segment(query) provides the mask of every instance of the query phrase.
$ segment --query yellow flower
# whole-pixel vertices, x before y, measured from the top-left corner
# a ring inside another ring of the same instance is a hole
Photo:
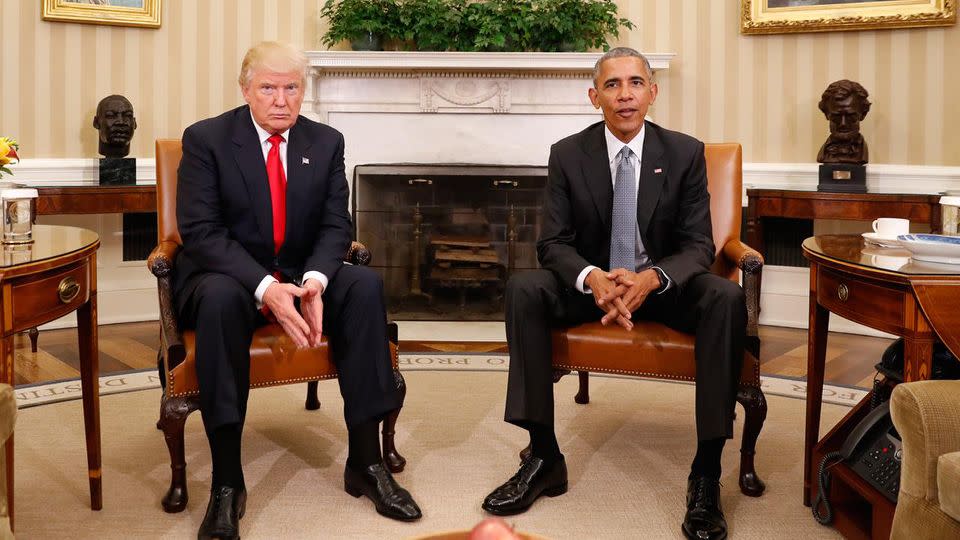
[[[0,177],[3,173],[12,174],[12,172],[5,166],[12,163],[16,163],[19,161],[19,157],[17,153],[19,146],[15,140],[5,137],[0,137]]]

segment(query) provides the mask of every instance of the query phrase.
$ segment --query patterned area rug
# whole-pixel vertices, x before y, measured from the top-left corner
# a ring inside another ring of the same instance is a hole
[[[509,369],[509,356],[504,353],[400,353],[400,371],[462,372],[477,371],[501,372]],[[22,408],[81,398],[80,382],[74,379],[49,383],[16,387],[17,407]],[[100,377],[100,395],[107,395],[160,387],[160,382],[156,370],[151,369]],[[764,394],[804,399],[806,394],[806,381],[780,377],[761,376]],[[851,407],[860,401],[868,392],[862,388],[825,385],[823,393],[824,402]],[[594,373],[592,377],[637,379],[632,377]]]

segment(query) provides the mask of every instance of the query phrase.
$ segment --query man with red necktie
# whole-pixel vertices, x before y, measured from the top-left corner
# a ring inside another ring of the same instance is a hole
[[[319,344],[322,333],[327,336],[338,372],[350,448],[345,469],[345,489],[371,498],[379,514],[408,522],[422,515],[411,495],[397,484],[383,463],[378,437],[379,421],[402,403],[391,373],[382,282],[374,270],[342,263],[353,233],[347,206],[348,188],[344,172],[344,138],[337,130],[299,115],[308,65],[304,52],[289,44],[265,41],[249,50],[243,60],[239,81],[246,105],[192,125],[182,135],[183,156],[178,172],[177,217],[183,248],[173,277],[176,306],[181,321],[196,329],[197,373],[200,389],[200,408],[212,455],[213,475],[210,500],[198,538],[239,538],[239,520],[245,509],[246,493],[241,464],[240,444],[249,387],[249,348],[255,328],[266,322],[265,314],[278,322],[298,348]]]

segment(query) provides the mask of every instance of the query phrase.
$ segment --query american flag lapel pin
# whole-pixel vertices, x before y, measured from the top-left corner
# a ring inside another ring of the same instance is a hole
[[[662,168],[657,168],[654,170],[654,174],[658,174],[662,173]]]
[[[302,157],[302,164],[307,165],[310,163],[309,158],[305,157]]]

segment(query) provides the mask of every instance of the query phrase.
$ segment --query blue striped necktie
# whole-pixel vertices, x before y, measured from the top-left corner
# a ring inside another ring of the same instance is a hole
[[[637,220],[636,216],[637,206],[635,177],[634,168],[630,158],[634,154],[627,145],[619,153],[619,162],[614,190],[610,252],[610,270],[617,268],[624,268],[631,271],[636,271],[636,236]]]

